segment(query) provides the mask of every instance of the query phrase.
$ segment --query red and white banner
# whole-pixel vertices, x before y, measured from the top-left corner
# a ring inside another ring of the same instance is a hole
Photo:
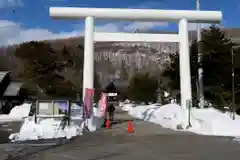
[[[86,119],[90,118],[92,116],[93,112],[93,103],[94,93],[94,89],[92,89],[86,88],[85,91],[84,103],[83,114],[83,118]]]
[[[107,105],[107,96],[104,92],[103,94],[102,92],[100,102],[99,101],[100,108],[100,112],[101,112],[105,113]]]

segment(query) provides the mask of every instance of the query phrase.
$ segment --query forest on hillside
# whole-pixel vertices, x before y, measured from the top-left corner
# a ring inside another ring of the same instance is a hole
[[[99,44],[95,49],[95,88],[98,93],[112,78],[116,81],[121,82],[120,89],[122,93],[122,98],[129,98],[136,101],[156,101],[159,90],[164,90],[169,92],[171,96],[177,96],[174,91],[179,91],[179,56],[170,50],[177,46],[168,46],[170,49],[165,52],[153,46],[139,45],[128,47],[107,44]],[[34,95],[56,97],[62,96],[67,97],[75,97],[77,92],[81,93],[82,89],[83,55],[84,50],[83,43],[79,43],[68,41],[57,41],[43,41],[39,42],[33,41],[5,48],[0,51],[0,70],[10,70],[16,80],[23,81],[25,85]],[[203,76],[204,76],[205,95],[206,99],[219,106],[223,106],[227,104],[231,104],[232,90],[232,69],[235,68],[235,83],[236,103],[239,104],[240,92],[240,67],[238,63],[240,60],[240,48],[232,46],[239,45],[232,42],[232,40],[223,33],[217,26],[212,26],[202,31],[202,40],[199,44],[194,40],[190,47],[191,70],[192,82],[193,96],[197,98],[197,69],[202,66],[204,70]],[[201,45],[201,51],[203,56],[201,65],[198,63],[197,58],[198,49],[196,45]],[[234,65],[232,65],[232,50],[234,47]],[[128,58],[133,57],[129,62]],[[134,53],[135,57],[132,56]]]

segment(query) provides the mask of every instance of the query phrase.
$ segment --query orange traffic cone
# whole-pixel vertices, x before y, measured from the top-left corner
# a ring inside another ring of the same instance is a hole
[[[108,119],[106,121],[106,129],[109,129],[110,127],[110,123]]]
[[[133,131],[132,121],[130,119],[128,122],[128,133],[132,133]]]

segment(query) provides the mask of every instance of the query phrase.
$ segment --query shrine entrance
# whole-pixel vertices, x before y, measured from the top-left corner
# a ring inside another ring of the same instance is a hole
[[[185,10],[167,10],[145,9],[123,9],[101,8],[87,8],[65,7],[50,7],[50,16],[54,18],[61,19],[78,19],[85,18],[85,24],[84,63],[83,86],[83,98],[85,93],[86,88],[94,89],[94,42],[114,42],[112,41],[121,42],[179,42],[180,66],[180,78],[181,100],[181,107],[187,107],[187,101],[192,100],[191,85],[190,63],[189,48],[188,27],[188,23],[220,23],[223,14],[219,11],[207,11]],[[179,34],[157,34],[135,33],[99,33],[94,31],[95,25],[94,23],[95,19],[121,20],[150,21],[160,21],[177,22],[179,27]]]

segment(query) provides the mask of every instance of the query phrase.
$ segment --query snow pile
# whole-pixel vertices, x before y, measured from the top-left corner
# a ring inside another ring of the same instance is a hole
[[[32,104],[30,103],[25,103],[19,106],[16,106],[13,108],[12,109],[8,115],[4,114],[6,115],[2,114],[4,115],[0,115],[0,121],[5,121],[3,122],[10,121],[20,121],[24,119],[26,117],[28,117],[30,110]]]
[[[83,113],[83,107],[76,105],[78,104],[73,103],[71,107],[71,116],[74,117],[82,117]]]
[[[188,127],[189,122],[188,119],[188,115],[189,113],[187,108],[183,108],[176,104],[169,104],[161,106],[156,104],[151,105],[142,105],[133,107],[127,112],[134,117],[138,118],[158,124],[162,125],[163,127],[168,128],[175,130],[190,131],[199,134],[207,135],[226,136],[231,136],[236,137],[240,136],[240,116],[236,115],[236,120],[232,120],[229,113],[224,113],[216,109],[212,108],[200,109],[192,108],[190,115],[190,120],[192,127]]]
[[[75,136],[80,135],[82,134],[82,130],[79,126],[72,123],[70,126],[66,126],[63,130],[62,127],[61,122],[60,120],[48,119],[44,119],[40,120],[40,122],[36,124],[34,121],[34,117],[28,117],[30,118],[26,118],[21,128],[19,133],[15,133],[10,135],[9,138],[10,140],[15,141],[35,140],[44,139],[51,139],[65,137],[68,139],[69,139]]]
[[[125,104],[122,106],[122,110],[127,111],[128,111],[133,108],[134,105],[132,104]]]
[[[127,111],[128,111],[135,106],[132,102],[131,104],[131,101],[127,99],[128,100],[123,101],[125,102],[120,102],[118,106],[121,107],[122,110]]]
[[[86,123],[85,123],[89,131],[93,132],[100,128],[101,128],[102,124],[103,125],[105,117],[103,114],[101,114],[100,108],[93,107],[93,116],[89,119],[86,120]]]
[[[123,107],[125,103],[120,101],[118,105],[119,107]]]
[[[66,125],[66,126],[63,130],[61,125],[62,121],[60,117],[60,120],[59,117],[45,119],[47,118],[38,118],[38,123],[36,124],[33,117],[26,118],[21,128],[19,133],[15,133],[10,135],[9,138],[11,141],[20,141],[31,140],[48,139],[61,138],[65,137],[68,139],[80,135],[82,135],[83,128],[85,125],[88,129],[88,130],[92,132],[97,130],[98,129],[103,125],[104,121],[104,116],[101,116],[100,109],[100,108],[93,107],[93,116],[85,121],[82,118],[82,107],[78,106],[74,104],[72,112],[71,122],[70,126]]]
[[[10,117],[19,117],[23,118],[28,117],[31,107],[32,104],[30,103],[24,103],[23,105],[17,106],[16,106],[13,108],[12,109],[9,114]]]

